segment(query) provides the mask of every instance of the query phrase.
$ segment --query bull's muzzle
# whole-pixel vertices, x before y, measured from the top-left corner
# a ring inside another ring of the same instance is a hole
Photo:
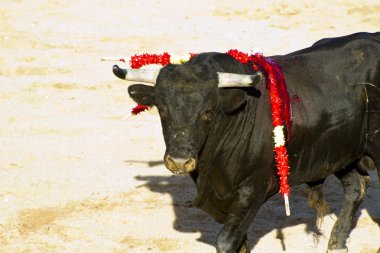
[[[188,173],[196,169],[197,162],[195,158],[185,158],[187,159],[180,158],[176,158],[169,155],[166,155],[164,159],[165,166],[173,173],[176,174]]]

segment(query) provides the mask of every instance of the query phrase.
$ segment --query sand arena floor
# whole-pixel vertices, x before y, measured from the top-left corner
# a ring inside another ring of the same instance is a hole
[[[211,0],[179,1],[157,0],[152,1],[40,0],[2,0],[0,4],[0,240],[0,252],[14,253],[19,252],[129,252],[214,252],[214,242],[220,226],[201,211],[189,205],[196,190],[188,177],[174,177],[163,167],[162,158],[165,149],[158,115],[154,109],[137,117],[130,117],[130,109],[135,105],[128,96],[126,83],[115,78],[111,71],[112,63],[99,61],[102,56],[122,56],[145,52],[158,53],[166,51],[174,54],[235,49],[249,52],[257,47],[266,55],[283,54],[305,47],[322,38],[343,35],[359,31],[378,32],[380,21],[380,5],[378,1],[305,1],[244,1]],[[316,236],[314,211],[307,209],[305,188],[294,189],[291,202],[293,216],[285,218],[282,200],[277,196],[264,206],[248,233],[252,252],[320,253],[325,251],[332,226],[340,207],[342,192],[335,179],[330,178],[325,191],[332,212],[325,217],[320,236]],[[380,184],[372,172],[367,196],[354,220],[355,228],[351,233],[348,244],[351,253],[375,253],[380,246]]]

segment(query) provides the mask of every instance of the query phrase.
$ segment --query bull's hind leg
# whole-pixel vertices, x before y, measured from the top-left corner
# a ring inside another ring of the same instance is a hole
[[[379,112],[373,112],[370,117],[371,117],[370,122],[370,129],[368,137],[368,142],[367,151],[370,156],[373,160],[377,169],[379,181],[380,181],[380,105],[379,107]]]
[[[353,217],[358,208],[362,201],[366,191],[367,185],[369,178],[368,174],[364,173],[360,174],[355,168],[355,165],[348,166],[346,170],[336,173],[336,175],[342,184],[344,191],[344,200],[343,204],[342,209],[334,226],[331,234],[328,246],[328,252],[347,252],[346,244],[346,240],[349,234]]]
[[[380,180],[380,129],[376,130],[378,131],[375,131],[372,143],[370,143],[368,148],[368,152],[372,158],[374,162],[376,168],[377,168],[379,182]]]

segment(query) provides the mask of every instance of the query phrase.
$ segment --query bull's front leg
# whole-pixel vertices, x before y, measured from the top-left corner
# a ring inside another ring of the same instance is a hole
[[[264,191],[261,195],[255,193],[253,187],[249,187],[245,186],[238,190],[238,195],[233,204],[231,208],[231,212],[219,233],[217,238],[216,247],[218,253],[239,253],[248,252],[246,241],[247,237],[247,231],[249,227],[256,215],[259,209],[264,202],[266,193],[265,195]]]

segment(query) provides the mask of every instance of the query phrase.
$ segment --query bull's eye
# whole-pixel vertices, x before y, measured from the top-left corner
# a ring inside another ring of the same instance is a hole
[[[213,113],[211,110],[206,110],[200,117],[200,118],[203,122],[208,123],[212,121]]]

